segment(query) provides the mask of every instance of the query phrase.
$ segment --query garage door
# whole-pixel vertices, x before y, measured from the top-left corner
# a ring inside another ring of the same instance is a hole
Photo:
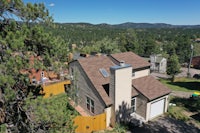
[[[164,104],[165,106],[164,102],[165,104],[165,99],[164,99],[157,101],[151,104],[150,111],[150,119],[151,119],[159,115],[163,114],[164,110]]]

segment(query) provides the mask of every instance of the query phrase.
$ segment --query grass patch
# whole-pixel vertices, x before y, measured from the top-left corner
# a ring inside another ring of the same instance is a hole
[[[160,79],[161,82],[170,88],[175,91],[180,91],[189,92],[200,91],[200,80],[195,79],[191,78],[178,78],[180,79],[176,79],[175,82],[171,82],[170,80],[166,79]]]
[[[187,121],[189,120],[189,117],[182,113],[184,110],[184,108],[176,106],[170,106],[168,110],[168,116],[171,117],[175,118],[176,120]]]
[[[192,122],[196,123],[195,124],[195,125],[199,125],[200,127],[200,99],[186,98],[174,97],[170,97],[170,103],[176,104],[176,106],[169,106],[167,114],[168,116],[177,119],[175,120],[179,120],[191,123]]]

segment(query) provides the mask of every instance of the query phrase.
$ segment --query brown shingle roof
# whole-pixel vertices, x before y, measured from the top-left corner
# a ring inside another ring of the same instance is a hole
[[[150,66],[150,63],[146,61],[146,60],[132,52],[126,52],[122,53],[112,54],[111,57],[114,58],[119,62],[123,60],[123,62],[124,60],[126,64],[128,64],[133,65],[131,66],[135,69],[145,67]]]
[[[112,104],[111,100],[107,94],[102,85],[109,84],[110,80],[110,76],[109,77],[104,77],[98,69],[103,68],[110,74],[110,67],[115,65],[116,61],[114,62],[107,56],[102,55],[100,56],[95,56],[84,58],[78,59],[78,61],[84,71],[89,79],[96,89],[100,96],[102,98],[106,105],[108,105]],[[133,86],[137,89],[132,89],[132,96],[137,96],[140,92],[150,100],[157,98],[161,96],[170,92],[170,91],[166,86],[166,90],[165,87],[158,81],[152,77],[147,76],[147,77],[136,79],[133,80]],[[122,60],[126,63],[131,65],[135,68],[139,68],[149,66],[150,64],[142,58],[135,54],[131,52],[127,52],[123,53],[115,54],[111,55],[112,58],[116,58],[117,62]],[[144,84],[140,83],[145,83],[145,86]]]
[[[80,64],[90,80],[105,103],[107,105],[108,105],[112,104],[111,100],[105,91],[102,85],[108,84],[110,80],[110,76],[109,77],[105,77],[101,74],[99,70],[100,68],[104,68],[109,74],[110,75],[110,66],[112,66],[114,65],[112,61],[106,56],[94,56],[96,57],[91,57],[78,59],[79,64]]]
[[[133,79],[132,82],[133,85],[136,89],[138,91],[150,100],[150,101],[162,96],[169,94],[172,91],[167,87],[165,86],[154,78],[155,77],[149,76],[144,76],[146,77],[142,77],[137,79]]]

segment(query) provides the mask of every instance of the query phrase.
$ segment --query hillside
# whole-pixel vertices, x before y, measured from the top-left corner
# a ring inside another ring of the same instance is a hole
[[[163,23],[141,23],[125,22],[127,23],[115,24],[108,24],[104,23],[98,24],[82,23],[58,23],[56,24],[60,24],[64,26],[71,25],[78,26],[76,25],[83,26],[97,27],[112,28],[126,28],[124,29],[129,28],[140,29],[155,28],[200,28],[200,25],[174,25]]]

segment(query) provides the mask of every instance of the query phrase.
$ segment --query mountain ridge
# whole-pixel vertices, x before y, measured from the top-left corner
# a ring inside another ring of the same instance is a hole
[[[164,23],[140,23],[128,22],[117,24],[111,24],[103,23],[97,24],[93,24],[85,22],[80,22],[76,23],[58,23],[56,24],[72,25],[80,25],[95,26],[114,28],[137,28],[135,29],[144,28],[200,28],[200,25],[175,25]]]

